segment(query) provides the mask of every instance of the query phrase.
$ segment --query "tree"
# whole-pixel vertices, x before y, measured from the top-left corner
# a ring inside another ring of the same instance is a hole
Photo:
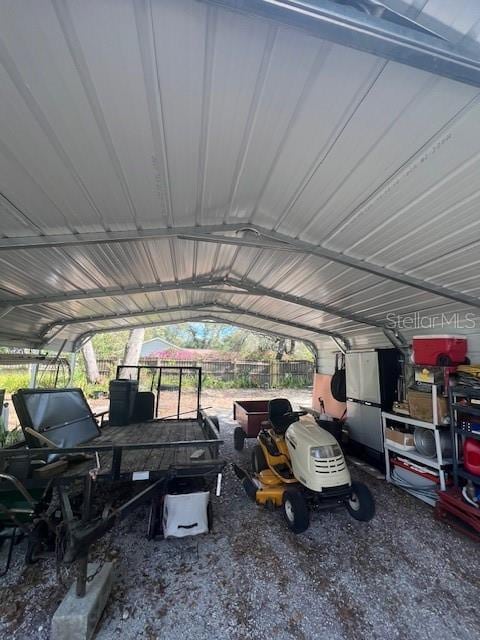
[[[182,323],[153,329],[149,329],[147,334],[148,338],[161,337],[181,348],[207,348],[229,351],[229,337],[238,330],[229,325],[209,322],[205,323],[197,322],[193,323]]]
[[[92,341],[94,349],[98,359],[107,359],[111,358],[120,360],[124,356],[125,346],[129,332],[126,330],[106,333],[98,333],[93,336]]]
[[[95,351],[93,345],[92,340],[88,340],[88,341],[82,348],[82,353],[84,360],[85,370],[88,382],[93,383],[98,382],[100,378]]]
[[[138,365],[141,349],[144,340],[145,328],[135,328],[130,331],[128,339],[125,348],[124,352],[123,363],[134,366]]]
[[[288,344],[288,339],[284,338],[279,338],[277,341],[276,360],[282,360],[284,354],[291,355],[295,352],[295,339],[290,339],[290,347]]]
[[[123,365],[138,366],[139,359],[142,345],[144,340],[145,330],[144,328],[133,328],[130,332],[125,348],[123,360]],[[137,377],[132,374],[132,370],[129,370],[128,377]]]

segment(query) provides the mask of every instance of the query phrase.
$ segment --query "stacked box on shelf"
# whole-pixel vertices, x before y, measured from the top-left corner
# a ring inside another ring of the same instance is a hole
[[[384,429],[386,480],[398,486],[434,507],[437,500],[437,488],[445,490],[449,483],[449,471],[453,462],[443,454],[442,442],[445,431],[449,429],[448,425],[442,424],[443,419],[437,386],[432,384],[432,394],[421,394],[428,397],[430,421],[421,420],[416,417],[400,415],[382,411],[382,417]],[[414,447],[413,438],[408,438],[408,433],[400,431],[400,424],[404,430],[417,428],[428,429],[433,435],[435,443],[435,456],[431,458],[421,453]],[[408,482],[408,478],[412,479],[415,473],[417,482]],[[391,432],[391,426],[397,429],[396,434]]]

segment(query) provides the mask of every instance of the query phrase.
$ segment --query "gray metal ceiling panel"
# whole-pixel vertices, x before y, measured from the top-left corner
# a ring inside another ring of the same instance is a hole
[[[434,313],[438,308],[469,310],[438,295],[298,250],[290,251],[186,240],[174,237],[83,244],[77,234],[64,246],[28,248],[28,238],[58,238],[60,234],[153,229],[251,223],[377,265],[430,282],[479,298],[478,257],[480,238],[477,179],[480,150],[478,89],[327,41],[290,27],[192,0],[133,2],[39,0],[28,5],[11,1],[0,4],[0,233],[5,239],[26,238],[25,247],[0,253],[0,340],[37,343],[48,326],[78,318],[93,319],[66,327],[61,334],[73,341],[82,330],[135,324],[139,319],[192,317],[198,312],[169,313],[167,308],[215,303],[242,307],[243,315],[229,313],[229,318],[298,336],[284,321],[340,332],[359,346],[385,344],[381,326],[388,313]],[[428,16],[467,38],[475,33],[477,19],[473,5],[465,0],[457,12],[439,0],[404,7],[406,14],[428,24]],[[270,296],[236,294],[230,280],[258,288]],[[246,312],[273,316],[277,321],[247,320]],[[319,345],[326,343],[321,335],[298,329]],[[171,288],[177,281],[190,281],[189,288]],[[97,323],[95,316],[119,316]],[[210,278],[217,292],[204,289]]]

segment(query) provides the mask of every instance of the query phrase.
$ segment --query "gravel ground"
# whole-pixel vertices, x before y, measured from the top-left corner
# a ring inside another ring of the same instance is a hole
[[[176,640],[183,638],[202,640],[253,640],[263,636],[281,640],[308,640],[323,636],[331,640],[379,639],[470,640],[480,637],[478,545],[433,518],[432,508],[354,466],[352,475],[368,483],[376,497],[377,515],[370,523],[358,523],[344,511],[315,513],[309,531],[299,536],[291,534],[283,523],[280,512],[271,513],[249,502],[233,472],[227,466],[221,498],[214,498],[215,524],[212,534],[179,540],[146,541],[146,510],[138,510],[121,524],[111,542],[105,538],[95,547],[95,555],[112,557],[117,562],[117,579],[96,636],[98,640],[122,638]],[[49,621],[66,589],[57,582],[52,560],[32,567],[23,568],[20,550],[15,553],[15,563],[0,590],[1,612],[0,637],[13,639],[48,638]],[[248,465],[252,441],[240,455],[233,450],[231,412],[219,411],[225,445],[221,448],[225,459]],[[293,400],[307,402],[301,393]]]

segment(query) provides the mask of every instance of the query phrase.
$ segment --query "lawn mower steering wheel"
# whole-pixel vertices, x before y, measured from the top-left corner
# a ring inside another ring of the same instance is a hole
[[[302,416],[307,415],[307,411],[292,411],[284,414],[284,416],[288,417],[292,417],[298,418]]]

